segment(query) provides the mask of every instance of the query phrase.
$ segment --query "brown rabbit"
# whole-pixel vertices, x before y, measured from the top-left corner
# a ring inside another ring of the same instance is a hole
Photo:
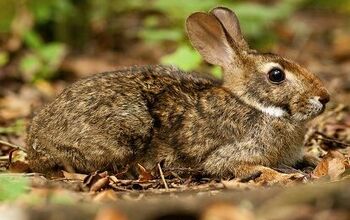
[[[66,89],[50,104],[45,107],[34,117],[30,127],[27,140],[30,162],[33,171],[47,173],[69,166],[78,172],[88,173],[97,170],[110,170],[115,172],[135,163],[139,163],[147,167],[152,167],[158,162],[164,160],[167,167],[188,167],[202,169],[206,173],[220,177],[234,175],[242,177],[260,173],[263,180],[272,181],[281,177],[288,178],[292,175],[282,174],[270,168],[285,165],[291,166],[302,159],[302,148],[306,122],[323,112],[330,95],[316,76],[294,62],[271,53],[259,53],[249,48],[241,33],[238,19],[232,11],[218,6],[209,13],[198,12],[191,15],[186,22],[189,39],[206,61],[223,68],[224,76],[222,81],[194,73],[187,73],[173,67],[159,66],[132,67],[127,69],[95,75],[77,82]]]

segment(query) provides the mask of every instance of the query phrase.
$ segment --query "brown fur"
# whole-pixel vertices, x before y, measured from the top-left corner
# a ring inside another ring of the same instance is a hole
[[[27,140],[30,162],[34,171],[46,173],[62,167],[71,167],[77,171],[86,173],[98,170],[108,169],[116,172],[131,164],[138,163],[151,168],[158,162],[165,160],[165,165],[171,167],[189,167],[203,169],[206,173],[218,176],[246,176],[258,172],[262,172],[271,179],[279,174],[268,167],[291,166],[302,158],[301,150],[306,121],[320,114],[323,110],[311,103],[309,99],[316,96],[327,100],[329,95],[317,77],[293,62],[274,54],[260,54],[247,48],[240,31],[236,16],[226,8],[216,8],[210,13],[195,13],[186,21],[190,40],[208,62],[222,66],[225,73],[223,82],[203,75],[183,72],[175,67],[155,66],[133,67],[118,71],[99,74],[77,82],[69,87],[51,103],[44,108],[34,117],[30,127]],[[278,63],[286,73],[286,81],[278,85],[270,83],[262,67],[268,63]],[[265,113],[258,106],[275,106],[287,113],[279,118]],[[230,18],[236,28],[228,28]],[[230,15],[228,19],[223,20],[224,15]],[[238,37],[239,43],[235,43],[234,37]]]

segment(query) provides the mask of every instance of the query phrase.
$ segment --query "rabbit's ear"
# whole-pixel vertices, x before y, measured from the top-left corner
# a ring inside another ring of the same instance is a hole
[[[210,13],[214,15],[220,22],[226,31],[227,33],[232,39],[236,45],[239,49],[248,51],[249,50],[249,46],[246,41],[245,41],[241,32],[239,21],[235,13],[229,9],[225,7],[218,7],[211,10]]]
[[[234,61],[236,53],[228,41],[224,30],[222,26],[218,20],[214,15],[201,12],[196,12],[189,16],[186,21],[186,27],[188,36],[192,44],[199,52],[207,62],[216,65],[223,67],[227,67]]]

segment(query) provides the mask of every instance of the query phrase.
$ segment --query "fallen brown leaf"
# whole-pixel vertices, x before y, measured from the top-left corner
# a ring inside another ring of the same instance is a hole
[[[329,175],[331,180],[334,180],[339,179],[340,175],[345,172],[345,165],[344,160],[342,160],[338,158],[334,158],[330,160],[328,164],[328,175]]]
[[[154,178],[150,171],[146,170],[142,165],[138,164],[137,165],[137,171],[139,175],[139,179],[137,180],[142,181],[148,181],[154,179]]]
[[[8,169],[9,169],[10,172],[17,173],[25,173],[30,172],[30,169],[29,164],[23,161],[14,161],[16,162],[11,162]]]
[[[21,173],[30,172],[30,168],[27,160],[26,159],[27,154],[22,150],[18,149],[14,149],[10,151],[8,157],[9,155],[9,166],[8,168],[10,172],[19,173]]]
[[[110,179],[108,174],[106,171],[101,173],[100,173],[97,171],[95,171],[95,172],[91,174],[86,176],[83,181],[83,186],[87,187],[90,190],[88,191],[93,191],[95,192],[101,190],[101,189],[106,187],[110,183]]]
[[[90,192],[91,191],[95,192],[100,190],[105,187],[109,185],[110,179],[109,181],[109,177],[104,177],[98,180],[93,184],[92,185],[90,188]]]
[[[331,151],[327,153],[327,154],[321,161],[313,171],[313,175],[317,177],[329,176],[331,180],[337,180],[345,170],[346,168],[346,161],[344,155],[337,151]]]
[[[317,166],[314,170],[313,173],[314,176],[319,177],[326,176],[328,173],[328,161],[327,159],[323,159]]]

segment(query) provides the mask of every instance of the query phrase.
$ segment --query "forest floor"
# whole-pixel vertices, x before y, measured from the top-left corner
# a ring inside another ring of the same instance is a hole
[[[333,19],[327,19],[313,23],[314,17],[310,16],[303,19],[309,22],[309,27],[323,22],[323,26],[303,41],[296,41],[294,45],[280,46],[277,50],[281,53],[298,61],[319,75],[324,81],[332,96],[332,100],[325,113],[309,123],[304,145],[305,153],[318,158],[320,163],[315,167],[301,167],[293,171],[301,173],[304,177],[295,180],[287,185],[277,183],[273,186],[250,179],[215,179],[203,176],[198,171],[189,169],[175,170],[164,170],[160,164],[152,170],[147,170],[139,164],[138,169],[139,179],[132,179],[123,173],[112,174],[100,170],[88,175],[62,171],[61,176],[48,178],[38,173],[32,173],[27,164],[25,150],[25,126],[29,121],[33,111],[49,101],[73,80],[71,76],[50,82],[42,82],[34,85],[7,78],[2,79],[6,86],[0,88],[0,173],[0,198],[3,202],[0,206],[1,219],[96,219],[100,220],[135,219],[350,219],[350,213],[350,54],[350,47],[347,43],[350,39],[350,33],[337,32],[331,43],[325,43],[323,39],[316,37],[334,29]],[[150,49],[141,47],[128,55],[112,52],[94,56],[86,55],[67,59],[63,65],[64,71],[72,73],[74,79],[82,77],[92,70],[99,71],[131,64],[155,63],[159,54],[155,53],[154,58],[142,59],[135,58],[135,51],[141,54]],[[116,64],[108,60],[123,60]],[[3,71],[12,71],[10,66]]]

